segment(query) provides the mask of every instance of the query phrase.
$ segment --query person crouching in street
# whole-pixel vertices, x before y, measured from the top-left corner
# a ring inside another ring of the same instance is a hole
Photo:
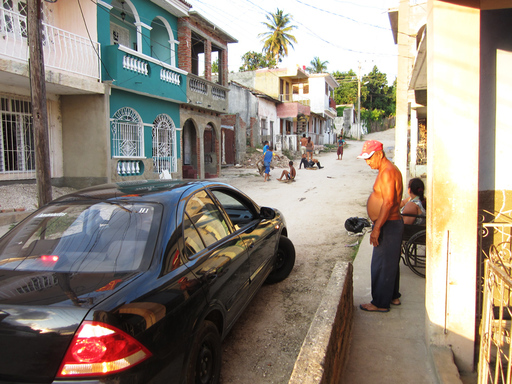
[[[362,151],[358,158],[364,159],[371,169],[377,169],[378,173],[370,196],[367,202],[367,212],[374,225],[370,237],[370,243],[374,246],[371,263],[371,287],[372,299],[370,303],[359,305],[362,310],[372,312],[389,312],[390,304],[397,305],[401,304],[400,298],[399,285],[400,276],[399,271],[399,266],[404,225],[400,212],[400,207],[403,191],[402,176],[400,170],[384,155],[382,142],[371,140],[364,142]]]
[[[265,166],[264,182],[265,182],[271,178],[269,178],[270,170],[270,164],[272,160],[274,153],[273,154],[273,149],[271,145],[269,145],[269,146],[263,157],[264,166]]]
[[[293,165],[293,161],[289,161],[289,170],[283,170],[283,171],[280,178],[277,180],[281,181],[284,176],[287,180],[294,180],[294,179],[296,176],[296,171]]]

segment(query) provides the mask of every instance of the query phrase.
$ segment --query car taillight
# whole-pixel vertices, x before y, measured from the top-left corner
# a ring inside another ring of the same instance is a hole
[[[150,357],[151,353],[141,344],[135,339],[121,330],[106,324],[86,321],[80,327],[68,349],[57,375],[59,378],[98,375],[103,375],[121,371],[140,363]]]

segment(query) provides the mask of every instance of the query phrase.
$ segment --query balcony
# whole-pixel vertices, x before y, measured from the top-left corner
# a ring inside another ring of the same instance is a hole
[[[287,103],[291,102],[292,103],[298,103],[304,106],[310,106],[310,98],[303,95],[297,94],[280,94],[278,99],[282,102]]]
[[[189,72],[187,77],[188,85],[187,94],[189,101],[189,103],[205,109],[213,110],[222,113],[227,113],[228,107],[228,95],[229,89],[216,83],[211,82],[190,73]]]
[[[105,48],[104,61],[105,67],[103,75],[103,80],[112,80],[114,86],[131,90],[164,98],[179,102],[186,102],[186,72],[149,56],[120,45],[112,45]]]
[[[87,38],[71,33],[47,24],[43,23],[42,39],[44,62],[46,68],[50,68],[68,72],[74,74],[84,76],[96,80],[100,80],[100,45],[96,42],[92,42]],[[3,9],[0,9],[0,56],[5,56],[20,61],[24,63],[28,63],[29,53],[29,47],[27,41],[27,21],[26,17],[14,12]]]

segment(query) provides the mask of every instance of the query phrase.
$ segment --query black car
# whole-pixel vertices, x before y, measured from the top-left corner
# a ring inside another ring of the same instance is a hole
[[[35,212],[0,239],[0,383],[216,383],[219,378],[221,359],[221,341],[263,283],[278,283],[289,275],[295,263],[295,249],[288,236],[285,220],[278,210],[259,206],[243,193],[227,184],[201,181],[193,182],[160,180],[113,184],[85,189],[57,199]]]

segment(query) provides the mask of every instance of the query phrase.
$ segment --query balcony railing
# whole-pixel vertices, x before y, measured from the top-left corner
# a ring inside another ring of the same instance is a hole
[[[219,84],[204,79],[189,72],[187,77],[188,85],[187,95],[189,100],[189,103],[204,108],[215,110],[226,114],[228,107],[228,95],[229,89]]]
[[[329,107],[333,109],[336,109],[336,104],[333,98],[329,97]]]
[[[100,44],[89,39],[66,31],[44,23],[43,24],[42,38],[44,61],[46,67],[62,70],[100,80]],[[21,14],[3,9],[0,9],[0,55],[4,55],[22,61],[28,61],[29,55],[27,24],[27,18]]]
[[[301,104],[305,106],[310,106],[310,99],[307,97],[303,95],[295,94],[282,94],[280,95],[279,96],[279,100],[282,102],[290,102],[297,103]]]

